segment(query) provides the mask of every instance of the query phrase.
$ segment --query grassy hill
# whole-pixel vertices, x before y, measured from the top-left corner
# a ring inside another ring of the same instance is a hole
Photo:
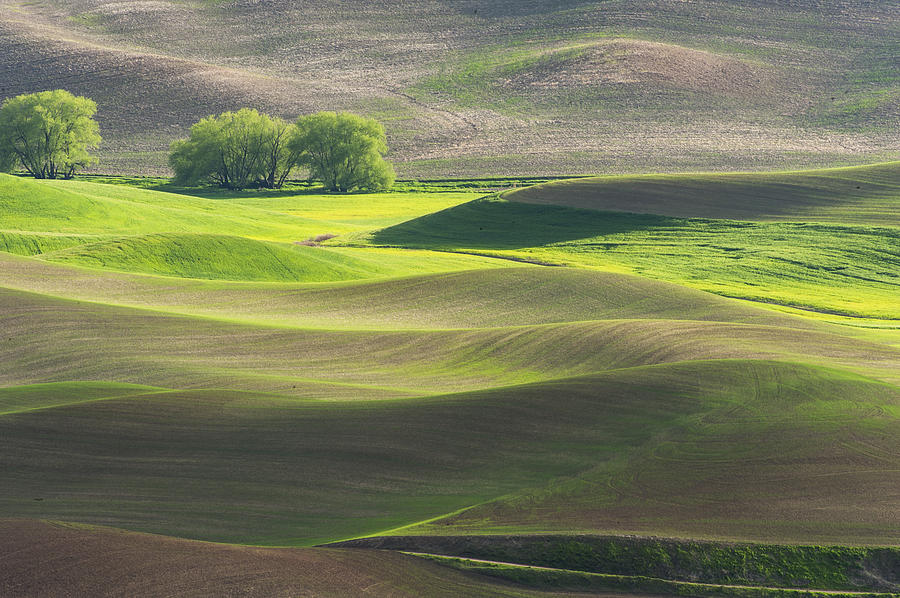
[[[464,251],[559,265],[578,265],[645,275],[725,295],[837,314],[898,319],[898,248],[897,207],[900,194],[897,163],[855,169],[756,175],[694,175],[605,178],[555,183],[480,199],[379,230],[362,239],[373,244]],[[683,217],[656,215],[670,213]],[[856,195],[846,193],[851,186]]]
[[[462,257],[457,272],[316,285],[255,284],[152,277],[81,268],[30,258],[0,254],[0,281],[5,287],[91,301],[152,308],[192,315],[206,315],[250,322],[277,322],[282,325],[307,328],[430,329],[534,325],[602,319],[668,318],[814,328],[816,324],[683,287],[630,275],[576,268],[538,268],[504,260]],[[380,259],[383,250],[356,249],[357,253]],[[413,259],[431,252],[413,251]]]
[[[893,440],[900,431],[900,342],[896,327],[897,224],[893,218],[895,164],[864,169],[765,175],[673,177],[670,192],[686,205],[699,187],[711,191],[694,209],[731,206],[734,195],[763,198],[729,220],[596,209],[594,188],[615,184],[656,210],[656,177],[601,179],[572,194],[568,183],[478,199],[474,193],[398,192],[365,197],[289,190],[217,196],[78,181],[47,182],[0,175],[0,473],[2,523],[0,593],[28,578],[29,562],[77,561],[91,576],[46,569],[47,588],[94,588],[95,579],[136,591],[174,591],[202,572],[212,581],[195,584],[196,595],[222,594],[221,580],[254,581],[259,592],[302,586],[315,595],[371,588],[378,595],[553,595],[555,590],[608,593],[615,590],[767,597],[781,589],[682,587],[685,579],[586,581],[575,557],[544,572],[505,565],[456,563],[458,571],[405,555],[318,549],[273,550],[247,546],[307,546],[366,536],[629,535],[704,539],[728,556],[735,541],[767,542],[764,554],[792,554],[790,544],[895,545],[898,457]],[[862,577],[839,583],[812,576],[789,582],[800,588],[871,592],[894,588]],[[91,547],[112,543],[148,566],[134,580],[129,563],[101,562]],[[866,316],[854,317],[769,306],[721,295],[751,296],[747,288],[781,303]],[[830,180],[860,182],[861,193],[843,205],[844,188],[827,195]],[[176,555],[197,560],[199,568],[162,576]],[[808,205],[834,204],[833,220],[811,222]],[[869,207],[855,222],[837,218],[861,205]],[[765,208],[788,199],[778,219]]]
[[[208,197],[137,188],[130,186],[80,181],[42,181],[0,174],[0,208],[3,214],[3,233],[102,235],[178,233],[228,234],[263,240],[287,242],[302,241],[317,236],[375,229],[451,206],[478,197],[474,192],[424,193],[330,196],[288,191],[228,201],[218,196]]]
[[[322,249],[314,239],[345,232],[369,230],[476,197],[472,192],[386,194],[329,198],[325,195],[280,193],[273,197],[253,197],[226,201],[217,197],[192,196],[117,185],[78,181],[38,181],[0,174],[0,211],[3,215],[0,246],[7,253],[39,256],[43,259],[88,267],[181,277],[251,281],[288,281],[325,282],[495,266],[495,261],[460,255],[391,251],[376,252],[374,261],[352,249]]]
[[[105,140],[101,168],[115,172],[164,172],[167,145],[202,116],[247,105],[288,117],[323,109],[350,109],[384,120],[401,175],[409,177],[509,175],[534,173],[659,172],[784,168],[814,165],[843,165],[898,158],[894,130],[900,107],[896,61],[900,19],[892,3],[855,0],[812,4],[758,1],[739,7],[725,0],[686,2],[663,0],[637,8],[628,0],[544,2],[437,2],[413,6],[396,0],[375,4],[353,0],[330,0],[324,3],[176,0],[124,4],[110,0],[20,2],[4,0],[0,5],[0,97],[60,86],[96,99]]]
[[[113,270],[189,278],[279,282],[326,282],[374,278],[414,272],[437,272],[465,267],[497,268],[495,261],[465,256],[424,255],[420,253],[375,253],[376,259],[366,258],[351,250],[336,251],[313,246],[279,244],[233,236],[188,233],[177,234],[136,235],[83,244],[73,247],[42,254],[41,258],[50,261]]]
[[[340,403],[228,391],[157,391],[62,404],[2,416],[4,470],[30,472],[2,498],[5,513],[116,525],[194,538],[268,545],[308,544],[387,531],[465,508],[464,513],[428,523],[422,531],[534,532],[562,529],[773,541],[891,543],[896,464],[890,439],[896,434],[898,389],[839,371],[760,360],[716,360],[633,368],[512,387],[410,400],[357,400]],[[34,440],[38,430],[49,439],[65,433],[65,448]],[[663,500],[675,486],[679,496]]]

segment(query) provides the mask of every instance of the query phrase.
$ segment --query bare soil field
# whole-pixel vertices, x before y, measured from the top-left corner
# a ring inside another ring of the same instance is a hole
[[[33,520],[0,520],[0,535],[4,540],[0,548],[0,595],[27,598],[169,596],[226,598],[230,597],[381,596],[446,596],[541,597],[557,594],[524,591],[490,579],[455,571],[427,561],[395,552],[367,550],[299,549],[275,549],[207,543],[98,527]]]
[[[767,169],[801,166],[853,164],[900,157],[896,139],[900,102],[896,64],[900,26],[897,7],[881,2],[826,2],[808,6],[762,1],[744,9],[720,0],[687,3],[663,0],[636,8],[632,2],[496,2],[487,7],[475,2],[367,3],[351,0],[323,2],[113,2],[108,0],[42,1],[1,0],[0,13],[0,97],[60,86],[98,100],[104,141],[99,169],[106,172],[166,173],[165,154],[168,144],[202,116],[247,105],[288,117],[323,109],[352,110],[382,119],[388,130],[393,159],[403,177],[706,170]]]

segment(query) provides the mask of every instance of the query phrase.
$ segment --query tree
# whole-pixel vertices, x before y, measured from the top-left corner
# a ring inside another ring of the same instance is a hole
[[[175,182],[179,184],[196,184],[202,182],[210,182],[229,189],[242,189],[250,187],[280,188],[297,162],[297,155],[289,148],[289,141],[295,131],[294,126],[281,119],[268,116],[252,109],[243,108],[235,112],[228,112],[202,119],[191,127],[190,138],[175,141],[170,149],[169,163],[175,174]]]
[[[393,183],[395,175],[392,165],[383,159],[382,154],[388,150],[383,126],[373,119],[349,113],[320,112],[313,115],[302,117],[297,121],[297,133],[289,145],[298,156],[298,164],[309,168],[310,179],[323,181],[326,190],[347,191],[356,189],[375,190],[388,189]]]
[[[5,100],[0,108],[0,170],[9,171],[17,167],[21,167],[38,179],[72,178],[77,170],[86,166],[94,161],[87,151],[100,143],[99,127],[93,117],[97,109],[96,103],[86,97],[76,96],[65,90],[54,90],[16,96]]]

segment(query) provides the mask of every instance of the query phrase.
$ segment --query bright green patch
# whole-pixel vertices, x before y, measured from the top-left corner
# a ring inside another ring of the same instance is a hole
[[[531,260],[542,263],[578,265],[636,273],[725,295],[843,314],[900,319],[896,298],[900,288],[900,229],[886,227],[769,223],[691,219],[589,210],[488,199],[482,199],[377,232],[371,236],[371,243],[446,250],[467,251]]]
[[[96,240],[96,237],[47,233],[25,233],[0,231],[0,251],[20,255],[31,256],[76,246],[88,242]]]
[[[76,520],[199,538],[269,544],[304,544],[404,529],[404,533],[598,531],[718,538],[836,541],[864,544],[891,541],[898,465],[891,440],[898,435],[897,342],[892,330],[837,326],[651,279],[810,307],[890,317],[897,270],[897,229],[876,205],[858,224],[718,220],[634,214],[477,197],[469,192],[417,190],[376,195],[325,195],[306,189],[219,195],[207,189],[176,193],[91,182],[38,182],[0,176],[7,248],[36,257],[0,254],[0,379],[10,406],[0,421],[1,510],[12,515]],[[79,387],[72,381],[108,380],[127,389]],[[560,269],[516,262],[565,263]],[[647,278],[611,272],[643,271]],[[822,181],[796,189],[826,188]]]
[[[287,245],[221,235],[168,234],[125,237],[87,244],[47,254],[41,257],[50,261],[105,269],[179,277],[243,281],[318,282],[353,280],[419,272],[429,272],[495,265],[497,261],[474,257],[436,254],[432,252],[393,250],[368,251],[349,249],[331,249],[298,245]]]
[[[122,185],[111,185],[78,181],[37,181],[0,174],[0,211],[4,230],[91,235],[101,234],[110,235],[168,233],[228,234],[273,241],[301,241],[323,234],[337,234],[386,226],[467,201],[477,196],[470,193],[444,193],[348,194],[261,196],[257,195],[227,200],[162,192]]]

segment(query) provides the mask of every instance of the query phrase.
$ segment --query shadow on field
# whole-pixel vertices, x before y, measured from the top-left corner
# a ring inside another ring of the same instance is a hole
[[[896,226],[900,223],[896,206],[900,191],[900,161],[867,166],[803,172],[765,173],[672,174],[590,178],[554,182],[511,191],[509,199],[520,202],[584,209],[659,214],[681,218],[712,218],[717,219],[821,221]]]
[[[483,198],[377,231],[371,239],[375,244],[430,248],[518,249],[619,233],[662,228],[680,224],[680,220],[656,215],[611,212],[513,202],[492,198]]]

